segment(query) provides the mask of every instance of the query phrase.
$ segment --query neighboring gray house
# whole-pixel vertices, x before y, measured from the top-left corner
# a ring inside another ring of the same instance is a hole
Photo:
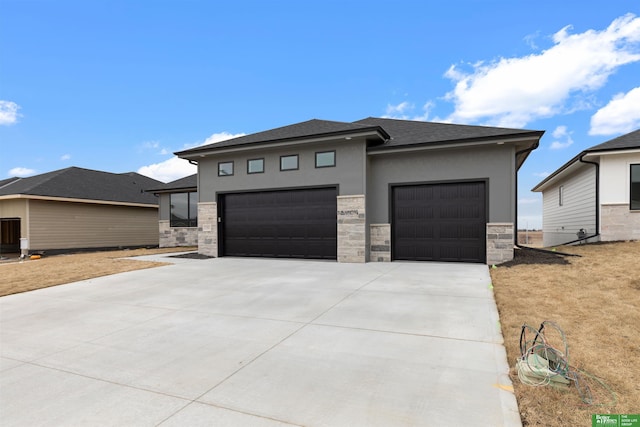
[[[179,152],[178,156],[198,164],[198,245],[200,253],[212,256],[253,256],[330,259],[346,262],[421,260],[497,263],[512,259],[516,213],[516,173],[531,151],[537,147],[543,132],[537,131],[374,118],[368,118],[351,123],[319,120],[312,120]],[[168,217],[162,207],[163,222]],[[165,197],[160,204],[168,206]]]
[[[11,178],[0,181],[0,248],[3,252],[18,251],[21,237],[27,239],[28,249],[36,251],[63,251],[94,248],[113,248],[157,245],[158,199],[151,194],[145,193],[144,189],[163,183],[134,172],[118,174],[73,167],[24,178]]]
[[[160,201],[159,220],[159,247],[197,246],[198,242],[197,216],[198,210],[197,173],[148,190],[147,191],[158,196]]]
[[[580,240],[597,241],[640,240],[640,129],[632,132],[595,146],[581,152],[542,181],[532,191],[543,193],[543,245],[547,247]]]

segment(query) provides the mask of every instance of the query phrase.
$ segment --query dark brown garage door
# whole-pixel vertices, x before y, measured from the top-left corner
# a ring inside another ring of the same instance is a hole
[[[222,255],[229,256],[283,257],[290,258],[337,259],[337,188],[295,190],[242,193],[221,195],[219,200],[222,214]]]
[[[421,185],[399,186],[393,188],[393,219],[392,254],[394,259],[402,260],[458,261],[465,262],[485,262],[486,248],[486,203],[484,182],[464,182]]]

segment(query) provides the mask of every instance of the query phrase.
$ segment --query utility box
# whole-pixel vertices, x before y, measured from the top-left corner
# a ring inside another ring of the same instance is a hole
[[[22,257],[26,257],[28,255],[29,247],[29,242],[28,238],[20,238],[20,243],[21,255]]]

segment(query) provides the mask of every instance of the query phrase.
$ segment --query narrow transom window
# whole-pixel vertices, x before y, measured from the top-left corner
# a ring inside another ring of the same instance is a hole
[[[329,151],[325,152],[319,152],[315,153],[315,167],[317,168],[330,167],[334,167],[336,163],[336,155],[335,151]]]
[[[289,155],[287,156],[281,156],[280,159],[280,169],[281,171],[290,170],[297,170],[298,168],[298,155]]]
[[[259,173],[263,173],[264,171],[264,159],[262,158],[260,159],[252,159],[248,160],[247,165],[247,173],[250,174]]]
[[[630,210],[640,210],[640,164],[631,164],[630,167]]]
[[[558,193],[558,204],[559,206],[563,206],[564,198],[564,186],[561,185],[559,188]]]
[[[218,176],[230,176],[234,174],[234,165],[233,161],[229,162],[219,162],[218,165]]]

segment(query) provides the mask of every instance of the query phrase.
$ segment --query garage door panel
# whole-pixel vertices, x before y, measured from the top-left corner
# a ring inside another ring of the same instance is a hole
[[[467,183],[453,183],[401,186],[393,188],[392,251],[393,259],[484,262],[486,251],[486,206],[484,182],[471,182]]]
[[[333,188],[309,189],[230,194],[219,196],[223,219],[221,236],[223,256],[250,256],[329,259],[337,259],[337,191],[334,187]]]

